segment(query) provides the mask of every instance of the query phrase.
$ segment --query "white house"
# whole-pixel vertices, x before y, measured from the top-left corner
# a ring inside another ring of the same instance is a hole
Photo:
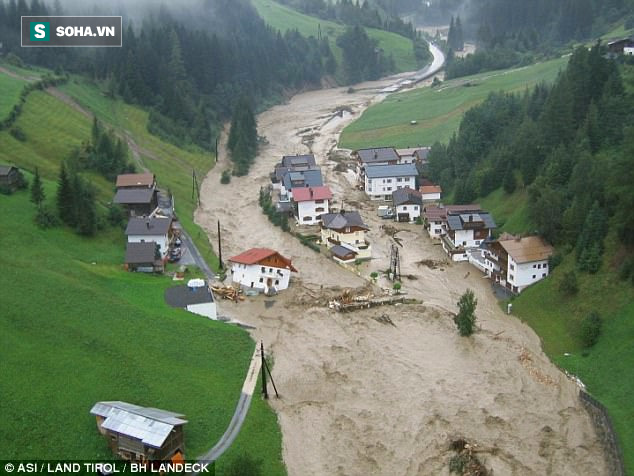
[[[422,204],[423,204],[422,200],[421,193],[415,190],[406,187],[392,191],[392,199],[395,210],[395,218],[400,222],[413,222],[421,216]]]
[[[440,201],[441,197],[442,191],[441,187],[437,185],[424,185],[420,187],[420,191],[422,195],[422,200],[426,202],[435,201]]]
[[[374,148],[360,149],[355,152],[357,159],[357,173],[360,184],[364,184],[365,172],[366,167],[378,165],[398,165],[400,158],[393,147],[382,147],[380,148]]]
[[[154,242],[159,245],[161,256],[165,257],[169,250],[169,246],[171,238],[171,231],[172,219],[168,217],[131,217],[125,231],[128,243],[137,243]]]
[[[357,211],[348,211],[342,210],[341,212],[322,215],[321,242],[327,246],[331,250],[336,246],[340,246],[352,251],[355,253],[355,259],[364,259],[371,258],[371,245],[366,239],[365,234],[368,228]],[[341,251],[338,247],[335,251]]]
[[[364,190],[369,197],[374,200],[391,200],[393,191],[402,188],[408,187],[412,189],[416,189],[416,179],[418,172],[414,164],[399,164],[395,165],[369,166],[365,167],[364,183]]]
[[[200,279],[192,279],[188,281],[187,286],[178,286],[169,288],[165,290],[165,300],[170,306],[178,308],[183,308],[190,312],[215,320],[217,319],[217,310],[215,300],[212,291],[204,280]]]
[[[527,287],[547,277],[549,273],[548,261],[554,249],[539,236],[517,237],[510,236],[504,236],[499,240],[494,242],[488,246],[484,253],[486,274],[500,284],[505,286],[515,293],[520,293]]]
[[[430,205],[428,204],[423,206],[423,215],[424,226],[431,238],[440,239],[447,231],[447,214],[450,212],[460,212],[479,211],[481,206],[477,204],[461,205]]]
[[[292,190],[298,188],[323,186],[323,179],[320,167],[312,167],[304,170],[289,170],[283,177],[280,186],[280,201],[290,201],[292,198]]]
[[[318,186],[316,187],[309,187],[295,188],[291,190],[293,199],[296,205],[295,214],[298,224],[309,225],[313,225],[321,223],[321,215],[329,213],[329,204],[332,197],[332,192],[328,186]]]
[[[441,241],[444,251],[451,257],[453,261],[468,261],[470,252],[478,249],[482,242],[491,236],[491,232],[496,226],[491,215],[487,212],[481,211],[450,213],[447,214],[447,233],[441,237]]]
[[[297,271],[292,265],[291,260],[286,258],[276,251],[266,248],[253,248],[229,259],[231,266],[232,281],[244,288],[253,289],[269,294],[289,288],[290,274]]]

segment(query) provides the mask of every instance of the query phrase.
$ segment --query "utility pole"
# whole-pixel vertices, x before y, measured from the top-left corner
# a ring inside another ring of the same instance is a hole
[[[262,383],[262,392],[264,399],[268,399],[268,393],[266,377],[266,368],[265,364],[264,351],[263,342],[261,341],[260,351],[261,355],[261,361]]]
[[[398,247],[394,244],[391,245],[390,269],[390,277],[392,281],[400,280],[401,276],[400,265],[400,260]]]
[[[221,238],[220,223],[218,219],[217,223],[218,241],[218,253],[220,270],[224,269],[222,258]]]
[[[216,137],[215,144],[215,148],[216,164],[218,160],[218,147],[219,139],[220,138]]]

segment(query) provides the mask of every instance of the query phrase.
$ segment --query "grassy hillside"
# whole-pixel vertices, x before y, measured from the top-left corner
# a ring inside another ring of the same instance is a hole
[[[306,15],[272,0],[252,0],[253,4],[262,18],[270,25],[279,30],[284,31],[296,29],[305,36],[318,36],[318,30],[320,25],[322,34],[329,37],[331,48],[339,65],[341,64],[342,54],[341,50],[335,43],[337,37],[345,31],[345,26],[331,21],[324,20]],[[391,54],[394,58],[398,71],[412,71],[417,69],[417,62],[415,57],[411,40],[397,34],[370,28],[366,28],[368,35],[377,40],[387,55]]]
[[[343,130],[339,146],[352,149],[376,146],[393,146],[402,147],[421,145],[429,145],[437,141],[446,142],[458,128],[464,112],[482,101],[492,92],[503,91],[512,92],[522,91],[542,81],[552,81],[567,62],[567,58],[557,59],[521,68],[483,73],[478,75],[447,81],[437,88],[423,88],[391,95],[382,102],[367,109],[360,118]],[[416,126],[409,123],[413,120],[417,121]]]
[[[9,196],[0,195],[0,229],[0,245],[5,252],[0,257],[0,297],[2,304],[0,315],[0,355],[4,375],[0,384],[0,412],[3,416],[3,430],[0,434],[1,458],[27,458],[50,459],[70,456],[79,459],[104,459],[110,457],[109,449],[88,412],[95,401],[103,400],[123,400],[185,413],[189,421],[185,430],[188,457],[194,457],[213,445],[225,430],[233,413],[254,345],[247,333],[236,327],[208,320],[165,305],[163,291],[173,284],[168,278],[129,273],[121,269],[125,241],[120,230],[110,230],[92,239],[81,238],[63,227],[42,231],[33,225],[34,205],[30,203],[28,190]],[[246,449],[254,456],[264,460],[265,474],[282,474],[280,439],[273,412],[256,398],[241,438],[244,446],[231,449],[225,460]],[[262,422],[269,437],[263,441],[253,422]],[[55,192],[55,184],[47,181],[46,190],[50,202]]]
[[[0,90],[3,94],[0,94],[0,120],[5,119],[18,100],[23,87],[27,82],[5,74],[1,74],[0,77]]]
[[[555,363],[581,378],[590,393],[600,400],[608,409],[619,437],[629,473],[634,472],[634,406],[631,399],[634,389],[634,289],[629,282],[624,283],[619,281],[613,269],[613,261],[615,245],[613,238],[608,238],[608,251],[601,270],[595,275],[578,273],[579,293],[573,297],[563,297],[558,290],[559,281],[564,273],[574,268],[574,256],[568,256],[549,278],[529,288],[513,301],[513,312],[530,325],[542,339],[544,350]],[[582,318],[592,311],[598,311],[604,320],[602,334],[597,344],[590,350],[583,349],[580,338],[580,325]]]

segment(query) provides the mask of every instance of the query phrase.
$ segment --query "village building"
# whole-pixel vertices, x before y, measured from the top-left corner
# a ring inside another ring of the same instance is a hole
[[[453,261],[465,261],[469,260],[470,251],[477,250],[484,240],[488,239],[491,235],[492,231],[496,226],[490,213],[483,211],[472,211],[470,212],[449,212],[447,215],[447,230],[446,234],[442,236],[441,241],[444,251],[450,256]]]
[[[554,251],[552,246],[546,243],[544,239],[538,236],[519,237],[503,236],[498,240],[488,244],[483,253],[485,271],[488,276],[496,282],[506,287],[515,293],[520,293],[527,287],[543,279],[550,274],[549,259]]]
[[[271,174],[271,180],[274,189],[280,189],[284,177],[288,172],[295,171],[302,171],[317,168],[314,155],[310,154],[308,155],[283,156],[281,162],[275,165],[274,171]]]
[[[417,220],[421,215],[423,202],[421,193],[408,187],[399,189],[392,192],[392,199],[395,210],[395,217],[398,222],[412,222]]]
[[[7,190],[11,192],[15,191],[18,187],[20,179],[20,173],[18,168],[14,166],[10,165],[0,165],[0,190]]]
[[[125,460],[137,462],[161,461],[184,462],[184,437],[183,426],[188,422],[183,419],[184,415],[149,407],[144,407],[120,401],[103,401],[95,404],[89,412],[96,417],[98,431],[105,437],[112,452]]]
[[[426,165],[429,163],[428,156],[431,149],[431,147],[421,147],[416,150],[414,154],[416,159],[416,162],[422,165]]]
[[[412,189],[416,189],[416,180],[418,172],[414,164],[398,164],[396,165],[370,166],[365,168],[364,183],[364,190],[369,197],[374,200],[392,200],[392,191],[407,187]]]
[[[395,165],[399,163],[400,158],[394,147],[383,147],[379,148],[374,148],[360,149],[355,152],[358,160],[358,166],[361,167],[376,165]]]
[[[136,173],[132,174],[121,174],[117,176],[116,183],[116,189],[129,188],[148,188],[152,189],[156,188],[156,182],[155,175],[151,173]]]
[[[186,285],[172,287],[165,290],[165,301],[172,307],[185,309],[190,312],[196,314],[215,320],[217,319],[217,309],[213,293],[207,283],[202,279],[190,279]]]
[[[125,263],[125,267],[130,271],[153,273],[154,272],[162,272],[164,268],[164,262],[157,247],[157,243],[153,241],[145,242],[128,242],[126,246]]]
[[[363,221],[360,215],[357,211],[348,211],[342,210],[337,213],[322,214],[321,242],[327,246],[331,251],[334,246],[341,246],[355,253],[355,259],[367,259],[371,258],[371,248],[370,244],[366,239],[365,233],[369,228]]]
[[[422,195],[422,200],[426,202],[436,201],[440,201],[442,192],[442,188],[437,185],[422,185],[419,189]]]
[[[231,266],[232,281],[244,288],[257,290],[266,294],[273,294],[277,292],[288,288],[290,279],[291,272],[297,272],[290,259],[286,258],[279,253],[271,249],[265,248],[253,248],[229,259]]]
[[[113,203],[120,205],[126,209],[131,217],[138,216],[145,216],[149,215],[157,208],[158,204],[157,194],[155,188],[119,188],[116,193],[113,200]]]
[[[291,189],[293,200],[295,204],[295,216],[299,225],[313,225],[321,223],[321,215],[329,213],[329,205],[332,198],[332,192],[328,186],[320,186],[316,187],[307,187]]]
[[[480,211],[480,205],[476,204],[460,205],[448,205],[446,206],[441,204],[439,205],[425,205],[423,208],[423,215],[422,213],[424,227],[432,239],[440,239],[447,231],[447,213],[452,212],[458,213],[461,212]]]
[[[607,49],[609,54],[616,55],[634,55],[634,40],[631,38],[624,38],[616,40],[607,43]]]
[[[357,258],[357,253],[349,248],[340,245],[334,245],[330,250],[333,259],[337,262],[343,264],[351,264],[355,262]]]
[[[289,171],[283,176],[280,188],[280,201],[290,201],[292,198],[292,190],[296,188],[309,187],[318,187],[323,186],[323,179],[321,171],[318,167],[313,167],[305,170]]]
[[[172,238],[172,219],[167,217],[131,217],[126,228],[125,233],[128,243],[138,243],[155,242],[159,247],[159,251],[162,258],[166,256],[169,250],[169,246]]]
[[[416,148],[406,148],[396,149],[396,152],[399,157],[398,163],[403,164],[410,163],[414,163],[420,160],[418,156],[424,154],[423,150],[428,148],[414,147]]]

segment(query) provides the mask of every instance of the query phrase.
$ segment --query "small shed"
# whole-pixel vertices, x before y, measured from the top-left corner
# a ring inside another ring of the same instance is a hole
[[[113,200],[113,203],[123,206],[128,210],[130,216],[145,216],[149,215],[155,210],[158,205],[157,192],[154,188],[119,188],[116,193]]]
[[[160,249],[159,252],[159,256],[157,259],[157,243],[153,241],[147,242],[129,242],[126,247],[125,264],[128,270],[140,272],[162,272],[164,267],[163,262],[160,258]]]
[[[357,257],[357,253],[350,249],[340,245],[334,245],[330,250],[332,254],[333,259],[338,262],[343,263],[350,263],[355,261]]]
[[[120,401],[103,401],[95,404],[89,412],[96,417],[98,431],[107,438],[108,443],[113,453],[126,460],[138,462],[180,460],[184,459],[184,438],[183,425],[188,422],[183,419],[184,415],[149,407],[143,407]]]
[[[217,312],[216,305],[212,291],[204,280],[200,279],[191,279],[186,285],[172,287],[165,290],[165,299],[168,305],[178,308],[183,308],[190,312],[212,319],[217,319]]]
[[[0,165],[0,189],[4,189],[12,192],[16,190],[18,186],[20,179],[20,173],[18,168],[14,166],[10,165]]]

